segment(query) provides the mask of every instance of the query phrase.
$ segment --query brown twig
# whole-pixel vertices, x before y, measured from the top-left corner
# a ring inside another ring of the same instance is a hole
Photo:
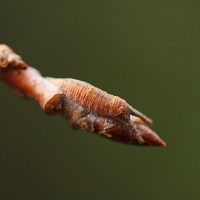
[[[64,118],[68,120],[72,128],[76,129],[85,130],[97,133],[108,138],[131,144],[159,146],[165,146],[165,143],[160,139],[156,133],[152,131],[149,127],[145,125],[143,121],[151,124],[151,120],[138,111],[134,109],[121,98],[111,95],[87,83],[73,79],[64,79],[48,78],[42,77],[37,70],[28,66],[22,61],[21,57],[16,54],[6,45],[0,45],[0,79],[8,84],[13,88],[30,97],[35,99],[47,114],[61,114]]]

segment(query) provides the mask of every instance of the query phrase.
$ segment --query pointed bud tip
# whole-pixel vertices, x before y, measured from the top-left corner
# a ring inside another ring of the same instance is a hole
[[[144,145],[156,146],[165,147],[166,147],[166,143],[153,131],[147,126],[143,124],[137,124],[137,129],[139,130],[140,134],[142,137],[144,141]]]

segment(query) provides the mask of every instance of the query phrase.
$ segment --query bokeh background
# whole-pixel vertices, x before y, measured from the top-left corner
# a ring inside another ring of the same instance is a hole
[[[127,102],[153,119],[154,123],[152,127],[167,144],[167,148],[141,147],[127,145],[110,141],[88,132],[71,130],[65,120],[59,116],[47,117],[33,100],[25,101],[16,96],[6,84],[0,83],[0,187],[0,199],[5,200],[45,200],[62,200],[66,199],[75,200],[113,199],[117,200],[126,199],[155,199],[200,199],[200,169],[199,144],[200,136],[199,123],[200,51],[200,1],[173,0],[165,1],[134,0],[130,1],[108,0],[44,1],[23,0],[16,1],[0,0],[0,43],[5,43],[11,46],[29,64],[40,70],[44,76],[69,77],[86,81],[108,92],[124,98]]]

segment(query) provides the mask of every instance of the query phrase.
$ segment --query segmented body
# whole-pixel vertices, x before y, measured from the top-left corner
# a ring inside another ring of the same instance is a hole
[[[91,85],[83,81],[81,81],[74,79],[65,79],[65,81],[61,86],[64,91],[66,97],[76,103],[80,105],[86,109],[94,113],[96,113],[102,115],[119,116],[120,114],[127,113],[129,110],[129,106],[126,102],[126,101],[117,96],[111,95],[106,92]]]

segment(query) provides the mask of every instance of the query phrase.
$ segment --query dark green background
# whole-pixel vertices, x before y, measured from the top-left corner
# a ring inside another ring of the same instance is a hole
[[[1,96],[0,101],[0,199],[5,200],[47,200],[82,199],[86,200],[103,199],[138,199],[142,200],[151,199],[198,199],[200,195],[200,172],[199,141],[200,137],[199,124],[200,115],[199,110],[200,94],[199,96],[200,74],[200,1],[173,0],[167,1],[118,0],[80,1],[18,1],[0,0],[0,43],[5,43],[11,46],[29,64],[37,68],[46,76],[77,78],[88,82],[108,92],[124,98],[133,106],[153,119],[154,123],[152,127],[167,144],[167,148],[138,147],[112,142],[88,132],[71,130],[66,122],[59,116],[47,117],[35,102],[22,100],[13,93],[6,84],[0,83]]]

